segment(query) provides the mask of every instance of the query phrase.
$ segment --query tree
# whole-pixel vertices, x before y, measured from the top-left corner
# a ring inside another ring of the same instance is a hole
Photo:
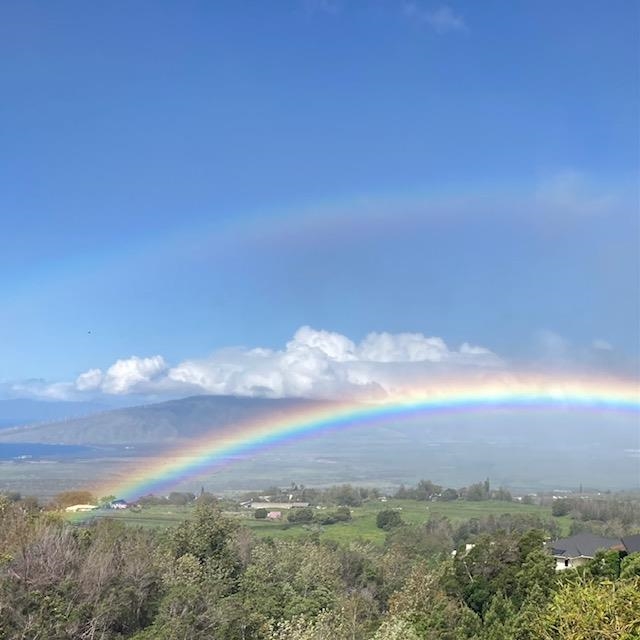
[[[277,621],[271,621],[269,633],[269,640],[327,640],[331,638],[341,638],[345,637],[344,630],[344,622],[341,615],[331,611],[323,611],[313,617],[301,615],[289,620]]]
[[[465,496],[466,500],[473,501],[481,501],[487,499],[487,494],[485,490],[485,485],[482,483],[476,483],[469,486],[466,492]]]
[[[491,497],[495,500],[508,502],[512,502],[512,496],[510,492],[506,489],[501,486],[498,490],[494,491]]]
[[[482,616],[494,596],[501,591],[508,595],[515,593],[517,581],[516,577],[521,560],[517,537],[501,534],[486,535],[477,539],[475,546],[465,553],[461,549],[454,559],[452,579],[450,585],[451,592],[462,599],[472,610]]]
[[[595,557],[586,564],[583,569],[584,573],[600,579],[606,579],[615,580],[620,576],[621,566],[620,552],[613,550],[600,550],[596,552]]]
[[[538,603],[551,597],[557,585],[557,576],[553,557],[541,547],[529,552],[525,557],[516,576],[516,583],[512,598],[518,607],[529,598],[530,601],[533,590],[537,590],[538,596]]]
[[[343,506],[355,507],[362,505],[362,490],[349,484],[345,484],[334,488],[331,492],[334,503]]]
[[[376,517],[376,524],[378,528],[388,531],[403,524],[401,516],[398,511],[391,509],[379,511]]]
[[[445,640],[477,637],[480,625],[478,617],[456,598],[447,594],[442,586],[448,566],[444,564],[434,571],[425,562],[415,564],[400,590],[393,594],[389,602],[389,612],[392,620],[399,618],[409,623],[412,630],[418,638],[427,638],[431,640]]]
[[[292,523],[308,523],[313,521],[314,517],[314,512],[312,508],[308,507],[297,507],[289,510],[287,520]]]
[[[257,519],[266,519],[268,514],[268,512],[266,508],[256,508],[254,512],[254,518]]]
[[[306,617],[313,616],[323,610],[333,610],[342,591],[342,586],[338,556],[326,547],[310,542],[301,542],[297,540],[275,540],[271,542],[263,542],[254,547],[251,563],[242,576],[241,587],[243,595],[251,604],[251,610],[267,619],[271,618],[278,621],[302,615]]]
[[[149,494],[147,495],[138,497],[137,503],[142,506],[151,506],[158,505],[167,504],[167,499],[161,496],[157,496],[153,494]]]
[[[552,508],[552,515],[558,517],[568,515],[571,510],[572,506],[571,502],[565,498],[561,498],[553,501]]]
[[[515,611],[512,602],[502,594],[497,594],[491,601],[484,617],[484,627],[483,640],[514,640],[516,629],[516,620]]]
[[[195,494],[188,492],[171,492],[168,497],[168,502],[173,505],[182,506],[189,504],[195,500]]]
[[[420,638],[409,621],[397,617],[391,617],[385,620],[371,640],[420,640]]]
[[[621,563],[621,568],[620,577],[626,579],[636,577],[640,577],[640,551],[635,553],[631,554],[624,558]]]
[[[213,559],[227,570],[233,571],[239,561],[233,542],[233,535],[238,527],[237,522],[223,515],[220,510],[210,505],[197,505],[193,519],[182,523],[171,533],[169,541],[169,549],[174,558],[178,558],[186,554],[191,554],[201,562]]]
[[[196,500],[198,504],[205,504],[214,505],[218,502],[218,498],[212,493],[204,491],[201,491]]]
[[[444,501],[453,501],[459,499],[459,494],[457,490],[450,488],[446,488],[440,495],[437,500]]]
[[[430,558],[434,559],[439,557],[448,556],[454,546],[451,527],[448,519],[435,517],[420,525],[408,525],[392,528],[387,537],[387,546],[398,550],[405,556],[411,559]]]
[[[351,510],[346,506],[340,506],[334,511],[335,516],[338,521],[343,522],[349,521],[352,519]]]
[[[95,504],[96,499],[91,492],[84,490],[72,490],[59,493],[54,499],[54,502],[58,508],[66,508],[66,507],[78,504]]]
[[[597,582],[583,579],[568,582],[561,586],[547,607],[540,612],[533,624],[537,635],[538,640],[588,640],[597,638],[623,640],[633,640],[640,637],[640,578],[634,578],[627,580],[610,581],[606,580]]]
[[[340,522],[346,522],[352,519],[350,508],[345,506],[340,506],[334,511],[318,514],[315,519],[320,525],[331,525]]]
[[[442,487],[433,483],[429,480],[420,480],[415,490],[415,499],[418,500],[427,501],[432,499],[442,491]]]

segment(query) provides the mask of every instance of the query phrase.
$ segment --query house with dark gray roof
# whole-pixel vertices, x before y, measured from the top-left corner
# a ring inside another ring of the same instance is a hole
[[[618,538],[613,538],[597,536],[590,533],[581,533],[570,537],[556,540],[549,543],[547,545],[556,561],[556,570],[561,571],[566,569],[575,568],[584,564],[595,557],[597,551],[613,549],[620,551],[624,550],[622,541]]]
[[[633,535],[629,535],[622,538],[622,543],[627,554],[637,553],[640,552],[640,534]]]

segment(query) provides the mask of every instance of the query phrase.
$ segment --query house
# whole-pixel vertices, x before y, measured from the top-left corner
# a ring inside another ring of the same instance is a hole
[[[640,534],[636,534],[623,537],[621,541],[624,547],[626,554],[636,553],[640,552]]]
[[[124,509],[128,508],[128,504],[125,500],[121,499],[117,499],[112,501],[109,506],[112,509]]]
[[[70,513],[85,512],[91,511],[99,508],[97,505],[85,504],[75,504],[77,505],[72,505],[65,508],[65,511]]]
[[[277,520],[281,519],[282,515],[283,514],[279,511],[271,511],[266,515],[267,519],[272,520]]]
[[[611,538],[598,536],[588,533],[581,533],[564,539],[560,539],[547,543],[547,547],[550,551],[556,562],[556,570],[559,571],[578,567],[585,564],[596,556],[597,551],[613,549],[618,550],[622,550],[623,546],[619,538]]]

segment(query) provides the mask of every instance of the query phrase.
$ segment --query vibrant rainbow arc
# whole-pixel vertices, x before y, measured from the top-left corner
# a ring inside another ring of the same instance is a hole
[[[374,426],[379,422],[442,413],[499,409],[532,410],[541,408],[598,411],[628,412],[636,415],[640,410],[640,387],[636,381],[608,380],[566,380],[530,378],[517,381],[438,386],[403,393],[384,402],[372,404],[345,402],[318,403],[228,426],[181,446],[177,450],[149,460],[136,474],[119,483],[96,488],[95,492],[101,495],[113,494],[126,499],[133,499],[142,495],[161,492],[212,469],[233,457],[260,451],[269,447],[309,435],[357,425]]]

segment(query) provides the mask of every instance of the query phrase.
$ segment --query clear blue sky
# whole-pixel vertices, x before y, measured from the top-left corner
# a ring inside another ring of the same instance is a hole
[[[277,2],[4,2],[0,8],[0,383],[29,379],[72,380],[85,369],[109,367],[119,357],[161,355],[172,365],[232,345],[280,348],[303,325],[339,332],[358,342],[370,331],[417,332],[440,337],[455,347],[466,340],[513,360],[536,360],[552,344],[582,355],[596,342],[615,360],[638,366],[638,219],[639,5],[632,1],[408,2],[396,1],[284,0]]]

